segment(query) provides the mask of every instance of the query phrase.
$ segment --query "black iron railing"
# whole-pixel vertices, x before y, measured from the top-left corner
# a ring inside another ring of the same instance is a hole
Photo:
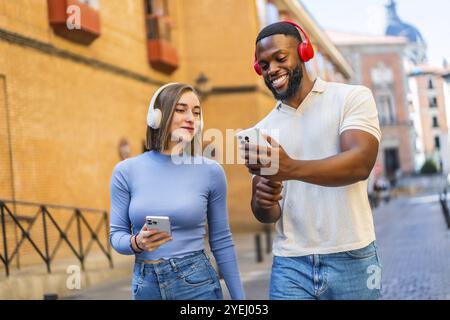
[[[0,259],[5,267],[6,275],[9,276],[11,264],[14,258],[16,258],[25,241],[29,242],[34,250],[40,257],[46,265],[48,273],[51,273],[51,265],[62,243],[66,243],[79,262],[83,271],[85,270],[85,259],[91,249],[93,244],[96,243],[109,262],[110,267],[113,268],[113,264],[109,239],[109,224],[108,213],[105,211],[87,208],[79,208],[64,206],[45,204],[39,204],[30,202],[3,200],[0,199],[0,218],[3,246],[0,250]],[[44,248],[39,248],[37,241],[31,235],[30,231],[39,219],[42,219],[42,233],[38,233],[38,235],[44,243]],[[18,228],[21,233],[17,242],[12,244],[13,248],[11,251],[8,250],[11,244],[8,241],[9,222],[12,222],[12,226]],[[69,215],[70,217],[64,230],[51,211],[63,210],[65,215]],[[36,212],[30,216],[24,217],[20,217],[12,207],[17,208],[18,206],[23,207],[37,208]],[[85,216],[87,212],[97,215],[101,215],[99,221],[94,228]],[[56,231],[58,240],[51,250],[49,241],[54,239],[49,239],[49,230],[52,226]],[[76,230],[77,246],[74,239],[69,239],[68,232],[75,220],[76,226]],[[100,239],[99,232],[104,225],[105,233],[105,246]],[[83,225],[88,231],[89,237],[83,236],[82,229]]]

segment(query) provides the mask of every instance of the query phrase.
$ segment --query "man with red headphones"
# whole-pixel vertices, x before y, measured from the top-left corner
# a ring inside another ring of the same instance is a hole
[[[305,31],[298,25],[288,20],[266,26],[257,37],[254,65],[255,71],[261,76],[277,101],[275,108],[255,126],[263,130],[278,131],[278,141],[267,136],[270,147],[245,145],[247,168],[254,175],[251,206],[254,215],[261,223],[276,223],[276,235],[273,245],[274,256],[270,288],[270,299],[378,299],[381,287],[381,266],[377,252],[372,214],[367,195],[367,179],[375,163],[381,137],[376,106],[371,91],[366,87],[327,82],[319,78],[311,80],[304,64],[314,57],[314,49]],[[262,169],[277,166],[277,173],[269,175]],[[278,154],[278,162],[271,161],[272,154]],[[257,162],[249,161],[258,158]]]

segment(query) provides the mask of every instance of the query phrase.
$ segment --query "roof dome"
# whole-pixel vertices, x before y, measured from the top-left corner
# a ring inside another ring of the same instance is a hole
[[[391,0],[389,4],[386,5],[388,20],[388,24],[386,29],[385,34],[391,36],[401,36],[405,37],[412,43],[421,44],[425,44],[425,41],[423,37],[416,27],[413,26],[404,22],[398,17],[396,9],[396,4],[394,0]]]

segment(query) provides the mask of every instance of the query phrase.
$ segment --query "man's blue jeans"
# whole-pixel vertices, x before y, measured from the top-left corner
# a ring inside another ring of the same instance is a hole
[[[277,300],[326,300],[330,299],[355,300],[359,299],[366,300],[379,299],[381,288],[381,264],[379,259],[375,242],[361,249],[331,254],[312,255],[297,257],[285,257],[275,256],[273,260],[270,288],[270,299]]]

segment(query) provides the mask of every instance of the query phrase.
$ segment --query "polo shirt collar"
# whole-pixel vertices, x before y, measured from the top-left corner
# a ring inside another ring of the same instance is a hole
[[[312,91],[313,92],[323,93],[325,90],[326,86],[326,82],[319,77],[317,77],[313,86]]]
[[[318,77],[317,77],[315,81],[312,89],[311,92],[319,93],[323,93],[325,91],[327,82]],[[276,108],[281,108],[286,111],[295,113],[298,109],[293,108],[290,106],[283,103],[282,102],[281,100],[278,100],[276,106]]]

